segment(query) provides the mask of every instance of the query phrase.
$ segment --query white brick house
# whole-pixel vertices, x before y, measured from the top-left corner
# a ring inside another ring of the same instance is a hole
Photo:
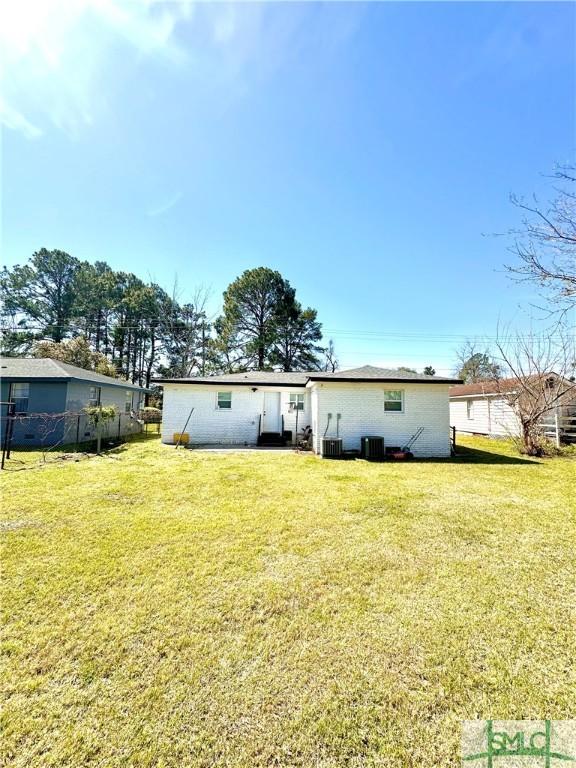
[[[420,427],[425,428],[412,449],[415,456],[428,457],[450,456],[449,411],[448,388],[457,380],[366,366],[361,368],[335,372],[251,372],[185,379],[157,379],[164,389],[162,442],[173,443],[175,434],[183,432],[189,413],[194,409],[185,430],[192,445],[256,445],[263,433],[296,440],[296,419],[299,433],[306,425],[312,428],[314,449],[318,454],[323,436],[343,438],[343,450],[360,448],[361,436],[382,435],[387,446],[403,446]]]

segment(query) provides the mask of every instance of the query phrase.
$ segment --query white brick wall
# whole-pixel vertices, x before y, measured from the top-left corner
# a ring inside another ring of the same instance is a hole
[[[421,425],[426,429],[412,450],[416,456],[446,456],[450,455],[448,386],[440,384],[422,384],[388,385],[380,383],[330,383],[322,382],[307,388],[291,388],[258,387],[256,392],[244,386],[165,384],[162,429],[162,442],[173,443],[173,433],[182,432],[191,407],[195,409],[186,430],[193,444],[255,444],[257,440],[259,417],[262,412],[264,391],[280,391],[284,428],[295,432],[295,413],[289,413],[289,393],[294,392],[305,393],[305,410],[298,414],[298,431],[310,424],[315,432],[314,449],[319,452],[319,442],[325,430],[328,411],[334,414],[328,436],[335,436],[336,413],[341,413],[340,432],[345,448],[359,448],[362,435],[383,435],[386,445],[403,445]],[[384,390],[391,388],[404,390],[404,411],[400,413],[384,412]],[[216,404],[218,391],[232,391],[232,409],[218,410]]]
[[[336,437],[336,413],[341,413],[340,432],[345,449],[360,449],[360,437],[367,435],[379,435],[384,437],[385,445],[403,446],[421,425],[425,431],[411,449],[416,457],[442,457],[450,455],[448,385],[439,384],[331,383],[324,382],[313,385],[312,402],[318,401],[316,411],[313,415],[314,427],[314,448],[318,453],[326,425],[328,412],[333,413],[327,437]],[[401,389],[404,393],[404,411],[399,413],[384,411],[384,393],[385,389]]]
[[[284,418],[284,430],[295,430],[295,413],[289,413],[289,394],[293,392],[305,395],[305,410],[300,412],[298,418],[298,427],[299,431],[310,422],[310,407],[309,392],[303,388],[291,388],[258,387],[255,393],[246,386],[177,384],[164,384],[162,432],[162,442],[172,443],[174,433],[183,431],[185,423],[191,408],[195,409],[186,430],[192,444],[255,444],[258,436],[259,418],[263,410],[264,391],[281,391],[281,411]],[[232,392],[232,409],[217,409],[217,393],[220,391]]]
[[[295,441],[296,413],[289,410],[289,397],[291,393],[304,394],[304,410],[299,412],[298,417],[298,431],[301,435],[303,429],[311,423],[310,391],[303,388],[297,388],[291,389],[283,387],[281,397],[281,410],[284,417],[284,430],[292,430],[292,435],[293,441]]]

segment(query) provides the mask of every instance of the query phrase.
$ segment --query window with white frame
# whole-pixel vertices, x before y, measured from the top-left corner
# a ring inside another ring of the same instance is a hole
[[[98,407],[101,402],[101,387],[95,386],[90,386],[89,389],[88,407]]]
[[[11,384],[10,391],[9,400],[15,404],[14,411],[15,414],[24,414],[28,412],[29,402],[29,383],[17,383],[15,382]]]
[[[290,393],[289,398],[290,409],[295,410],[304,411],[304,394],[294,393]]]
[[[470,399],[469,398],[466,402],[467,418],[470,420],[474,419],[474,400]]]
[[[387,412],[402,412],[404,409],[404,394],[402,390],[384,390],[384,410]]]
[[[128,391],[125,394],[125,413],[130,413],[132,409],[133,405],[133,396],[132,392]]]
[[[217,409],[231,409],[232,399],[232,392],[217,392]]]

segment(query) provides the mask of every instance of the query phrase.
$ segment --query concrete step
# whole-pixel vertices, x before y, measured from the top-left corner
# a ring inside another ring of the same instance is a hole
[[[286,442],[282,434],[281,433],[263,432],[259,437],[257,443],[260,446],[285,446]]]

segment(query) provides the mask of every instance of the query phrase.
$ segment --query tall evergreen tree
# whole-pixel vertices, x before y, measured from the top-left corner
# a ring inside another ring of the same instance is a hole
[[[121,300],[121,293],[118,286],[116,274],[105,262],[98,261],[93,264],[86,262],[82,263],[77,276],[77,296],[74,310],[76,327],[89,341],[94,347],[96,351],[102,351],[107,355],[110,351],[110,335],[114,317],[114,313]]]
[[[207,296],[203,289],[197,290],[191,302],[182,305],[157,284],[145,282],[132,273],[114,271],[104,262],[81,262],[63,251],[41,249],[24,265],[5,269],[0,273],[2,353],[12,355],[28,354],[39,349],[41,353],[88,361],[89,354],[100,355],[111,364],[109,370],[133,382],[148,387],[154,374],[181,376],[253,369],[303,370],[319,368],[321,329],[315,310],[301,307],[289,282],[277,272],[263,267],[246,271],[230,285],[224,295],[224,312],[213,324],[208,321],[205,308]],[[69,348],[68,340],[79,340]]]
[[[165,343],[166,365],[162,366],[162,375],[180,377],[189,377],[196,373],[204,375],[209,367],[208,363],[210,340],[210,328],[202,302],[198,296],[198,300],[181,306],[170,297],[163,311],[163,324]]]
[[[310,308],[303,310],[295,296],[295,290],[279,272],[263,267],[247,270],[230,285],[224,293],[224,310],[222,316],[215,322],[216,337],[213,347],[221,368],[227,370],[262,370],[278,368],[286,371],[319,368],[318,354],[323,350],[317,344],[321,339],[321,327],[316,318],[316,311]]]
[[[0,284],[0,292],[5,316],[9,313],[17,325],[23,317],[32,324],[39,337],[47,337],[56,342],[61,342],[69,331],[77,295],[77,279],[81,264],[78,260],[61,250],[48,250],[43,248],[33,254],[29,263],[23,266],[17,265],[11,269],[3,268]]]
[[[295,292],[279,272],[263,267],[247,270],[231,284],[224,293],[224,312],[217,325],[220,342],[226,348],[235,347],[242,354],[237,358],[240,365],[250,369],[263,370],[272,367],[271,355],[277,336],[277,325],[279,316],[288,316],[294,310]]]
[[[276,337],[271,355],[272,362],[284,371],[305,370],[317,370],[320,364],[319,356],[323,351],[318,343],[322,338],[321,325],[317,321],[317,311],[310,308],[303,310],[299,303],[295,302],[288,312],[279,314],[276,325]]]

